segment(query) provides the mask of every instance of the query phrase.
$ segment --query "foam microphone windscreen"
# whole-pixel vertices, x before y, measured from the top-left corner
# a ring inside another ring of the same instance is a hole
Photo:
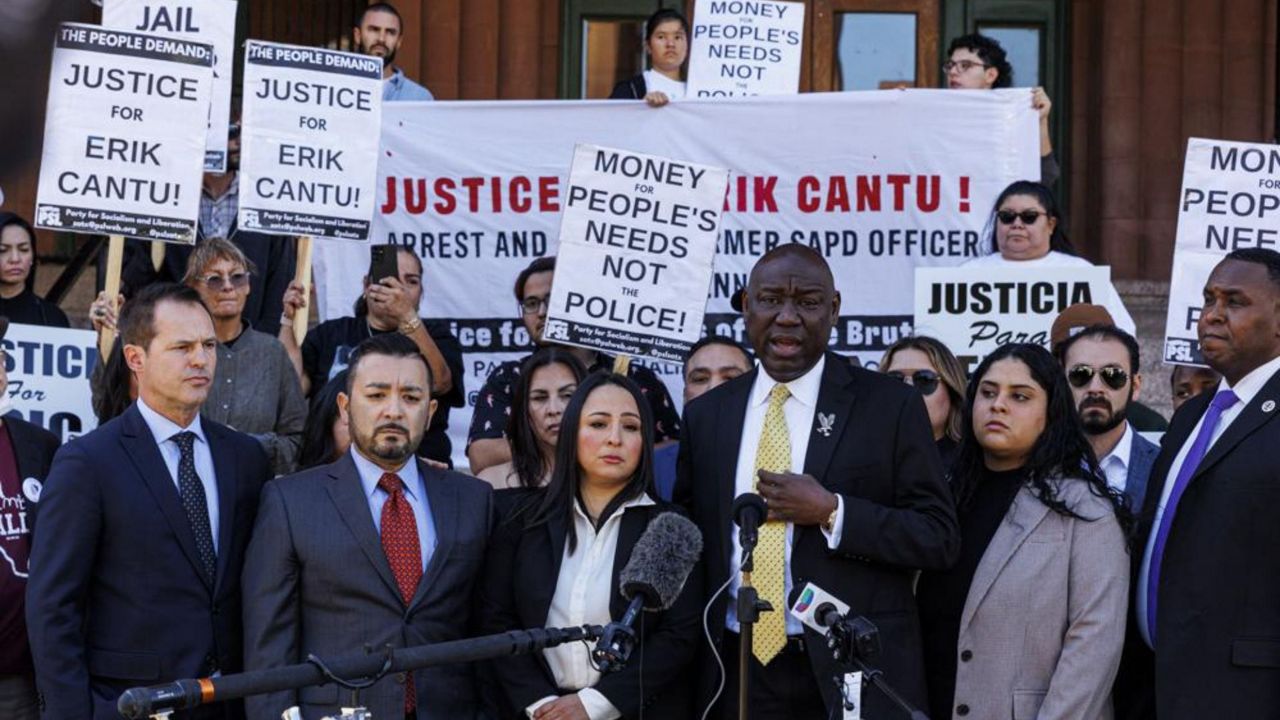
[[[702,550],[702,536],[696,525],[686,517],[674,512],[664,512],[652,520],[634,547],[629,560],[619,575],[620,589],[624,597],[629,599],[638,594],[645,596],[644,609],[653,611],[668,609],[675,601],[698,560]]]

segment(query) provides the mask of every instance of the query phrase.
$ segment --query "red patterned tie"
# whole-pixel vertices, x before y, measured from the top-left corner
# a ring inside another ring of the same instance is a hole
[[[383,506],[381,514],[381,539],[384,550],[406,606],[411,602],[422,575],[422,558],[418,530],[413,510],[404,496],[403,482],[395,473],[384,473],[377,485],[389,495]],[[416,691],[411,672],[405,681],[405,712],[411,715],[416,707]]]

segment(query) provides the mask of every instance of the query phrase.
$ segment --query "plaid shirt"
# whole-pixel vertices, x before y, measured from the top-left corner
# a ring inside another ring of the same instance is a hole
[[[202,188],[201,195],[199,223],[203,236],[207,238],[212,237],[228,238],[235,224],[238,208],[238,181],[233,181],[221,197],[213,198],[206,189]]]

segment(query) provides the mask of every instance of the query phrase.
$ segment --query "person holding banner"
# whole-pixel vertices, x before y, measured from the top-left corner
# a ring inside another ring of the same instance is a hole
[[[293,322],[307,322],[295,314],[306,305],[302,284],[292,281],[284,297],[285,309],[279,338],[298,372],[304,393],[316,391],[347,366],[350,352],[364,340],[374,336],[398,332],[414,341],[430,365],[433,380],[432,393],[441,405],[431,417],[432,424],[418,449],[419,456],[448,465],[451,460],[451,443],[447,434],[450,408],[463,406],[466,402],[461,347],[445,320],[424,320],[418,315],[422,293],[422,261],[410,248],[396,245],[397,274],[372,283],[373,263],[364,279],[364,291],[355,303],[353,316],[331,319],[310,329],[300,349],[292,330]]]
[[[652,420],[638,385],[621,375],[596,371],[579,386],[566,409],[556,451],[557,463],[548,486],[533,493],[494,532],[478,594],[481,633],[490,634],[523,628],[606,624],[624,614],[628,604],[619,587],[619,576],[649,524],[663,513],[679,511],[652,498]],[[501,692],[502,719],[590,720],[691,717],[693,681],[686,669],[697,651],[702,590],[696,566],[669,610],[645,614],[632,660],[620,671],[603,676],[592,666],[588,644],[577,643],[488,663]]]
[[[944,472],[949,471],[957,449],[962,427],[962,413],[966,380],[964,368],[954,354],[938,340],[927,336],[911,336],[899,340],[886,350],[880,363],[880,370],[891,377],[911,385],[924,396],[935,443],[942,459]]]
[[[929,715],[934,718],[1105,720],[1111,717],[1111,690],[1123,648],[1127,606],[1129,558],[1126,549],[1126,530],[1132,519],[1121,493],[1109,489],[1075,417],[1071,392],[1059,365],[1045,348],[1031,344],[1008,344],[987,355],[969,380],[963,417],[964,426],[951,481],[958,507],[962,540],[959,562],[948,570],[927,570],[920,578],[918,594],[929,688]]]
[[[0,316],[5,316],[13,323],[69,328],[70,324],[66,315],[60,308],[36,295],[34,291],[36,258],[34,229],[25,219],[11,212],[0,212]]]
[[[492,466],[511,461],[507,432],[512,403],[512,391],[527,356],[500,365],[491,373],[477,397],[468,436],[467,455],[472,473],[478,474]],[[540,347],[550,345],[543,337],[556,263],[555,256],[536,258],[515,279],[514,292],[524,326],[535,345]],[[680,420],[666,386],[653,371],[636,363],[630,363],[626,374],[639,385],[649,405],[654,424],[655,443],[659,445],[675,440],[679,435]],[[614,359],[606,354],[577,347],[563,348],[578,359],[589,372],[612,369]]]
[[[975,33],[962,36],[953,40],[948,50],[948,59],[941,67],[950,89],[988,89],[1012,87],[1013,69],[1007,58],[1006,52],[996,39]],[[1037,110],[1039,117],[1041,168],[1040,182],[1047,186],[1053,186],[1062,172],[1053,152],[1049,120],[1052,104],[1044,88],[1037,86],[1032,91],[1032,107]]]
[[[689,22],[677,9],[663,8],[652,14],[645,23],[645,46],[652,68],[616,84],[611,93],[610,99],[645,100],[651,107],[661,107],[673,100],[684,99],[686,92],[686,83],[682,77],[683,66],[688,57],[689,43]]]
[[[425,87],[409,79],[402,69],[392,64],[403,38],[403,19],[394,6],[385,2],[375,2],[368,5],[361,15],[358,23],[353,29],[353,44],[362,54],[383,58],[383,101],[431,101],[435,98]]]

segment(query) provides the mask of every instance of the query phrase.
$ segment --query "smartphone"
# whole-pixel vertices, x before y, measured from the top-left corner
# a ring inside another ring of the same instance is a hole
[[[398,278],[398,267],[397,248],[390,244],[376,244],[371,246],[371,259],[370,284],[377,284],[384,278],[390,277]]]

